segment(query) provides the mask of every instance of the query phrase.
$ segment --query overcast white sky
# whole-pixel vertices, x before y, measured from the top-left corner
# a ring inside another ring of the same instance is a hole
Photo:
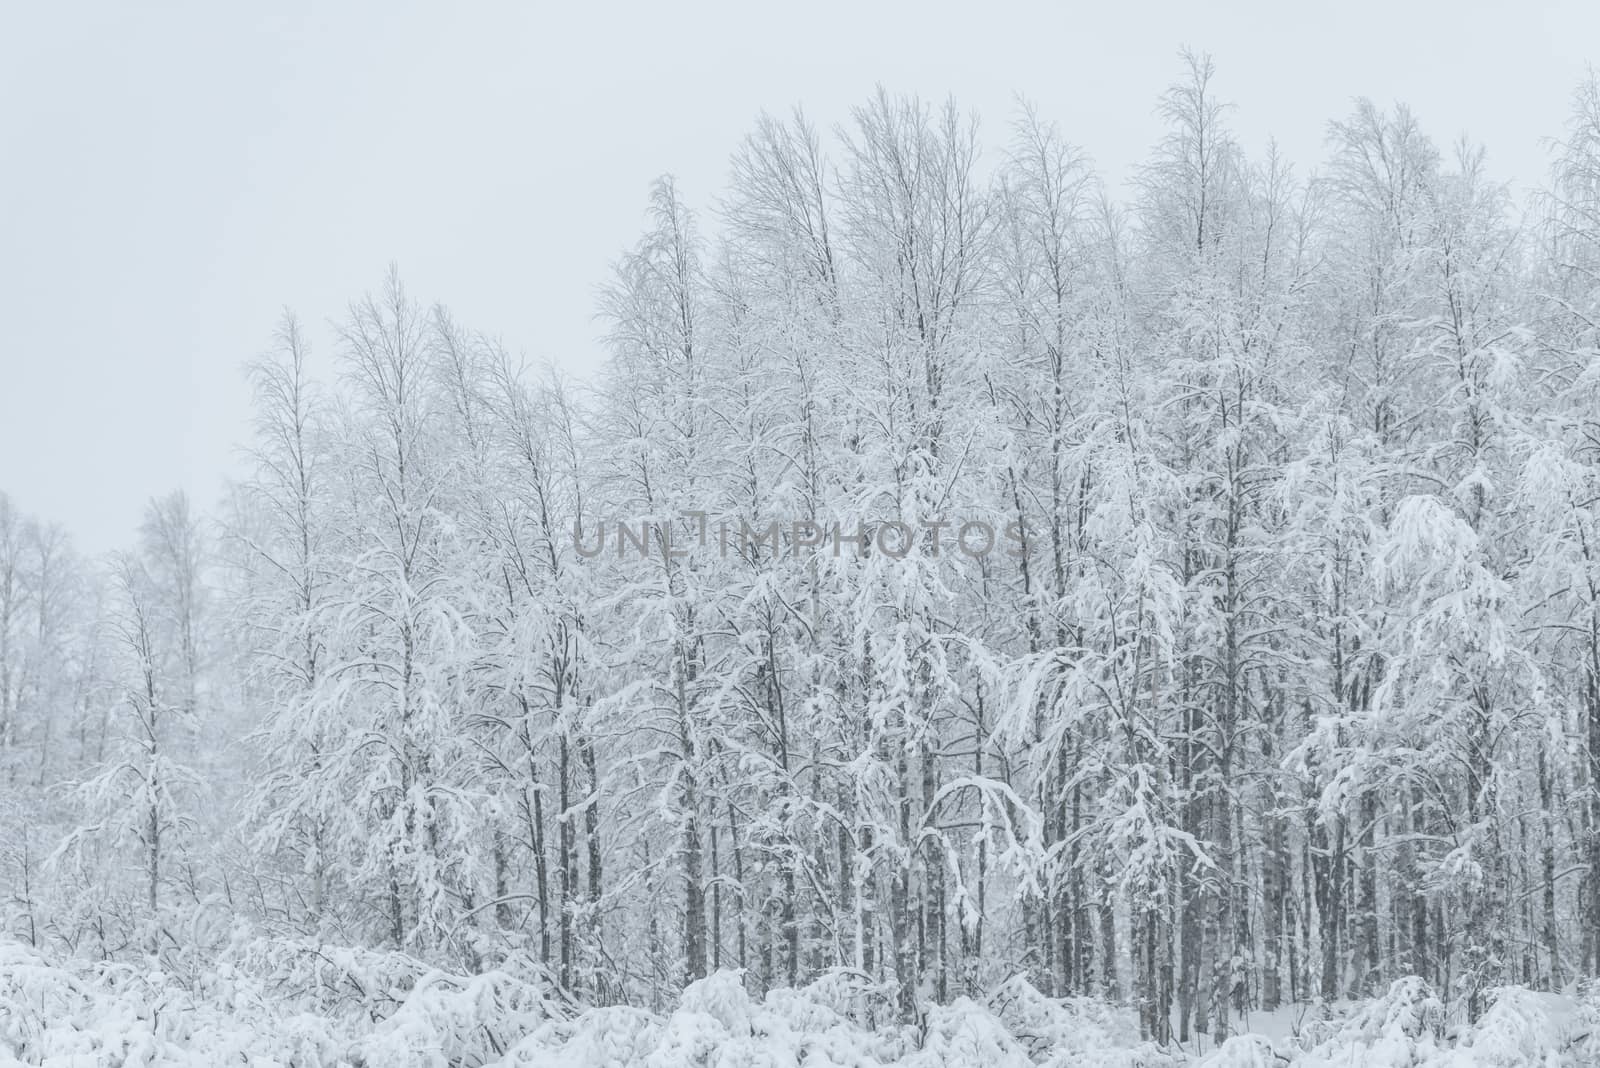
[[[1254,153],[1272,136],[1301,167],[1320,162],[1324,125],[1359,95],[1409,103],[1441,144],[1465,132],[1488,145],[1492,170],[1524,186],[1541,181],[1573,87],[1600,50],[1600,3],[1361,2],[1213,4],[740,3],[587,4],[475,3],[14,3],[0,11],[0,484],[24,510],[63,522],[94,552],[127,543],[147,497],[183,485],[207,508],[216,500],[249,417],[240,363],[264,347],[282,305],[297,309],[327,351],[325,323],[396,261],[416,296],[449,304],[464,323],[501,335],[511,347],[584,375],[599,365],[592,292],[618,252],[638,235],[649,180],[670,170],[699,204],[721,187],[729,155],[758,112],[801,104],[824,127],[843,120],[877,83],[978,109],[992,142],[1002,139],[1017,91],[1029,97],[1114,178],[1123,178],[1159,135],[1153,101],[1177,73],[1180,44],[1213,53],[1236,131]]]

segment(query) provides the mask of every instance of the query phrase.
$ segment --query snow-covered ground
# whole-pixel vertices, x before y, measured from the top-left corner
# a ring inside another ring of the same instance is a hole
[[[1047,998],[1018,977],[1002,985],[982,1003],[965,998],[931,1010],[917,1027],[889,1023],[887,992],[845,974],[752,1000],[736,972],[724,971],[689,986],[666,1016],[628,1007],[584,1008],[563,1003],[532,977],[497,971],[471,977],[443,974],[402,955],[265,939],[238,940],[217,961],[186,976],[120,964],[64,965],[16,943],[0,943],[0,1068],[247,1064],[261,1066],[504,1066],[508,1068],[691,1068],[996,1068],[1199,1065],[1209,1068],[1292,1065],[1456,1068],[1600,1064],[1600,1013],[1593,998],[1506,988],[1474,1025],[1452,1019],[1445,1006],[1417,979],[1396,982],[1387,996],[1331,1012],[1298,1008],[1252,1018],[1257,1030],[1209,1051],[1164,1050],[1140,1041],[1132,1011],[1092,1000]]]

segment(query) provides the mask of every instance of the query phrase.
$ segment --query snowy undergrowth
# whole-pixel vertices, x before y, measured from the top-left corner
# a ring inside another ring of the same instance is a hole
[[[1318,1021],[1292,1036],[1241,1035],[1196,1060],[1140,1041],[1131,1011],[1089,998],[1048,998],[1019,977],[1002,984],[982,1003],[966,998],[930,1010],[914,1027],[887,1023],[887,991],[850,974],[833,974],[799,990],[776,990],[752,999],[737,972],[723,971],[689,986],[668,1016],[622,1006],[581,1008],[554,997],[535,971],[497,970],[473,977],[441,973],[408,956],[282,940],[240,939],[188,984],[156,969],[120,964],[58,964],[19,944],[0,942],[0,1068],[244,1064],[303,1068],[463,1066],[467,1068],[691,1068],[1051,1068],[1200,1066],[1211,1068],[1374,1066],[1378,1068],[1479,1068],[1483,1066],[1568,1066],[1600,1063],[1600,1018],[1594,998],[1534,993],[1518,987],[1498,991],[1474,1025],[1455,1020],[1424,983],[1411,978],[1338,1018]]]
[[[1600,1064],[1600,1003],[1591,995],[1538,993],[1518,986],[1490,991],[1488,1007],[1474,1023],[1457,1018],[1421,979],[1410,977],[1394,982],[1386,994],[1354,1006],[1344,1017],[1313,1022],[1298,1035],[1275,1044],[1257,1035],[1238,1035],[1195,1063],[1198,1068],[1348,1068],[1354,1064],[1368,1068],[1565,1068]]]

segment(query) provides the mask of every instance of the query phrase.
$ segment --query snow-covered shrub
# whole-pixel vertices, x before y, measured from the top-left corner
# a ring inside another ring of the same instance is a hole
[[[681,994],[679,1012],[712,1016],[731,1036],[748,1037],[752,1032],[752,1018],[756,1010],[743,986],[742,971],[724,969],[689,984]]]
[[[1140,1040],[1137,1018],[1131,1009],[1088,997],[1053,998],[1042,993],[1020,974],[1002,983],[990,996],[987,1005],[1015,1039],[1027,1050],[1034,1061],[1056,1068],[1111,1065],[1154,1065],[1162,1063],[1164,1055],[1153,1046]]]
[[[38,954],[18,944],[0,941],[0,1053],[16,1058],[41,1058],[45,1052],[44,1043],[49,1021],[69,1019],[81,1011],[87,1000],[87,995],[72,976],[48,965]]]
[[[927,1016],[922,1048],[899,1062],[906,1068],[953,1068],[958,1065],[980,1065],[986,1068],[1031,1068],[1032,1062],[1027,1049],[1008,1033],[999,1020],[985,1008],[966,998],[958,998],[952,1005],[931,1008]]]
[[[657,1046],[662,1030],[662,1019],[647,1011],[625,1006],[610,1006],[588,1010],[570,1020],[548,1020],[521,1040],[499,1063],[507,1068],[565,1068],[570,1065],[626,1066],[639,1064]]]
[[[1279,1053],[1268,1039],[1260,1035],[1250,1034],[1232,1035],[1220,1046],[1194,1062],[1194,1068],[1280,1068],[1285,1062],[1285,1055]]]
[[[356,1063],[397,1068],[477,1068],[501,1057],[511,1047],[553,1015],[553,1008],[543,991],[499,970],[465,979],[434,971],[420,978],[395,1013],[377,1023],[356,1048]]]
[[[1572,998],[1556,994],[1534,992],[1521,987],[1504,987],[1488,992],[1492,1002],[1486,1012],[1459,1036],[1458,1049],[1470,1051],[1470,1055],[1459,1058],[1482,1068],[1554,1068],[1577,1060],[1563,1060],[1572,1044],[1580,1010]]]
[[[826,971],[796,993],[810,1003],[825,1007],[859,1027],[868,1030],[880,1029],[896,1020],[896,986],[890,982],[876,982],[855,969],[837,968]]]
[[[1377,1067],[1422,1065],[1440,1046],[1447,1010],[1423,979],[1412,976],[1395,981],[1384,995],[1365,1003],[1342,1022],[1323,1024],[1307,1034],[1307,1050],[1293,1063],[1320,1067],[1358,1063]]]

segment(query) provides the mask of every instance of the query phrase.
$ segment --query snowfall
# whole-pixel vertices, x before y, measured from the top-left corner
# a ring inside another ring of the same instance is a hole
[[[404,955],[271,939],[238,938],[211,962],[186,976],[154,967],[50,961],[28,946],[0,941],[0,1068],[248,1064],[258,1066],[428,1068],[435,1066],[706,1068],[878,1068],[1137,1066],[1451,1066],[1600,1065],[1600,992],[1536,993],[1516,986],[1495,991],[1480,1018],[1467,1024],[1418,979],[1400,980],[1378,999],[1334,1006],[1301,1006],[1239,1020],[1240,1033],[1218,1048],[1161,1048],[1140,1040],[1132,1009],[1090,999],[1046,997],[1020,977],[1004,982],[983,1001],[961,998],[909,1026],[890,1023],[888,991],[844,972],[754,1000],[736,971],[722,971],[688,986],[666,1015],[628,1007],[585,1007],[566,1003],[533,978],[499,970],[469,977],[442,973]]]

